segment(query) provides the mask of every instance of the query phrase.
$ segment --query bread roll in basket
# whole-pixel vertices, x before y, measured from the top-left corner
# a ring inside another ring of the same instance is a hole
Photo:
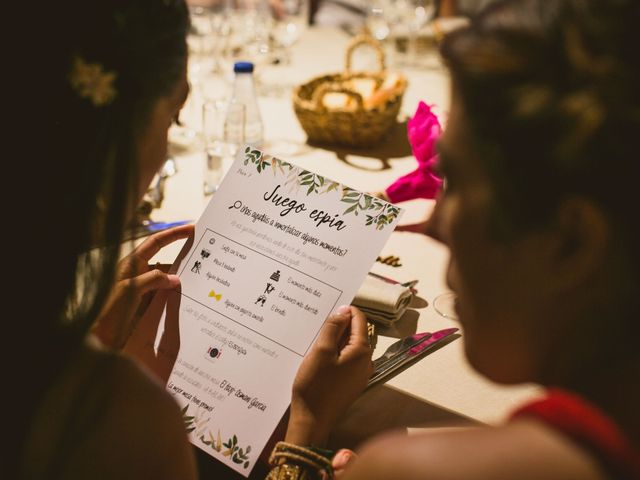
[[[368,34],[362,34],[353,39],[346,52],[345,72],[317,77],[295,89],[293,95],[294,110],[311,143],[342,145],[354,147],[369,147],[377,144],[385,137],[395,123],[407,84],[407,80],[402,74],[386,71],[383,51],[380,43]],[[353,51],[363,45],[371,45],[376,52],[379,68],[378,72],[351,72],[351,63]]]

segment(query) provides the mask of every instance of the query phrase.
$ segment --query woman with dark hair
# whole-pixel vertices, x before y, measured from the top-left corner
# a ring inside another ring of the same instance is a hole
[[[154,235],[118,264],[124,230],[149,183],[166,158],[167,130],[178,115],[189,89],[186,77],[188,13],[183,0],[68,0],[41,4],[30,25],[36,50],[22,52],[35,72],[20,71],[24,80],[15,94],[32,116],[28,133],[32,137],[23,162],[15,162],[16,178],[39,202],[32,210],[18,205],[19,218],[11,227],[22,235],[14,269],[6,265],[19,294],[8,299],[24,310],[8,324],[2,352],[8,403],[5,412],[2,478],[119,478],[191,479],[197,476],[194,457],[178,406],[163,387],[177,352],[134,341],[138,331],[154,325],[136,324],[136,311],[148,293],[179,289],[179,278],[146,264],[163,246],[192,234],[192,227],[183,227]],[[350,372],[363,381],[353,381],[354,388],[364,388],[372,354],[366,343],[366,320],[358,311],[348,309],[329,318],[319,338],[335,355],[310,362],[321,371]],[[345,344],[343,334],[353,324],[352,340]],[[124,348],[128,357],[116,352]]]
[[[44,201],[37,221],[38,238],[25,237],[25,251],[41,253],[50,279],[40,284],[29,304],[29,321],[13,322],[17,350],[46,353],[46,361],[26,362],[14,366],[15,383],[21,392],[18,411],[9,421],[15,436],[8,449],[9,478],[142,478],[154,475],[189,478],[177,472],[194,472],[194,463],[185,442],[179,412],[160,384],[124,357],[95,348],[87,339],[116,281],[133,280],[118,301],[127,304],[147,291],[176,288],[178,280],[159,271],[138,270],[130,260],[116,273],[124,229],[144,191],[166,156],[166,130],[178,113],[188,93],[186,70],[188,14],[182,2],[145,0],[84,2],[72,0],[42,5],[32,26],[38,51],[38,88],[30,90],[23,98],[37,98],[41,104],[34,117],[40,141],[33,144],[23,177]],[[103,316],[102,328],[105,341],[122,342],[116,330],[127,329],[130,318]],[[161,237],[167,242],[188,236],[189,227]],[[151,242],[141,249],[147,257],[156,246]],[[162,459],[171,452],[172,463]],[[25,232],[34,227],[26,223]]]
[[[446,281],[456,293],[466,355],[473,367],[491,380],[505,384],[536,382],[548,388],[546,396],[519,409],[503,427],[464,429],[411,436],[387,435],[368,443],[344,471],[341,479],[640,479],[640,471],[640,275],[640,223],[635,195],[640,176],[640,55],[640,5],[634,0],[514,0],[495,4],[465,28],[446,37],[441,51],[451,73],[453,98],[448,123],[439,142],[439,166],[446,181],[425,232],[451,248]],[[322,396],[311,416],[322,416]]]

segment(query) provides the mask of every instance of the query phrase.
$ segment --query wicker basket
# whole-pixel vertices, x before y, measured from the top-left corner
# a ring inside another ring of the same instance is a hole
[[[384,100],[375,106],[366,106],[361,94],[350,89],[344,85],[353,79],[360,78],[374,79],[377,87],[383,84],[388,74],[385,69],[384,54],[380,43],[368,35],[364,34],[354,38],[347,50],[345,72],[318,77],[296,88],[293,94],[294,110],[311,143],[330,144],[358,147],[369,147],[380,142],[395,123],[407,83],[405,76],[397,75],[398,79],[393,89],[387,92]],[[379,72],[364,72],[352,73],[351,68],[351,58],[354,50],[363,45],[370,45],[376,50],[379,67]],[[327,108],[323,102],[325,95],[332,92],[343,93],[354,99],[355,108]]]

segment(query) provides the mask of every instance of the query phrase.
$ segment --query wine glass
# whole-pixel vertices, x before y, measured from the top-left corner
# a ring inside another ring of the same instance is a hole
[[[392,8],[383,0],[373,0],[367,9],[366,26],[373,37],[382,42],[390,35],[390,29],[389,12]]]
[[[267,11],[266,14],[263,5],[256,2],[244,2],[235,4],[227,12],[220,36],[220,45],[217,51],[219,69],[227,83],[232,84],[234,77],[233,67],[236,61],[251,61],[256,68],[256,76],[259,75],[262,66],[269,64],[272,58],[272,49],[270,43],[270,26],[271,20]]]
[[[434,308],[437,313],[443,317],[448,319],[457,321],[458,319],[456,308],[457,295],[453,292],[446,292],[439,295],[434,299],[433,304]]]
[[[432,20],[436,12],[436,7],[435,0],[398,0],[395,4],[395,14],[396,22],[401,28],[407,40],[406,47],[406,61],[409,66],[416,66],[418,63],[418,46],[420,33],[425,25]]]
[[[275,39],[284,49],[284,64],[290,64],[291,48],[298,40],[307,27],[309,16],[309,0],[283,0],[272,10],[275,22],[273,33]]]
[[[191,87],[190,94],[180,114],[180,121],[171,126],[169,133],[169,140],[176,147],[186,150],[190,149],[198,139],[199,126],[197,122],[199,118],[198,114],[202,103],[203,93],[202,83],[205,76],[213,72],[215,62],[213,52],[214,39],[213,20],[213,14],[210,9],[199,6],[193,6],[189,8],[190,26],[187,41],[189,51],[188,70],[188,76]]]

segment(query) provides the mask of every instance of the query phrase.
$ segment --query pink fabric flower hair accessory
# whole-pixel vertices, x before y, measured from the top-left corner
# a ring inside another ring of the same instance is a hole
[[[393,203],[420,198],[433,199],[442,185],[442,180],[433,172],[438,159],[435,149],[435,145],[442,129],[437,117],[433,112],[430,106],[421,101],[413,117],[408,121],[407,126],[408,139],[414,156],[418,163],[417,169],[410,173],[399,178],[385,190],[388,199]]]

